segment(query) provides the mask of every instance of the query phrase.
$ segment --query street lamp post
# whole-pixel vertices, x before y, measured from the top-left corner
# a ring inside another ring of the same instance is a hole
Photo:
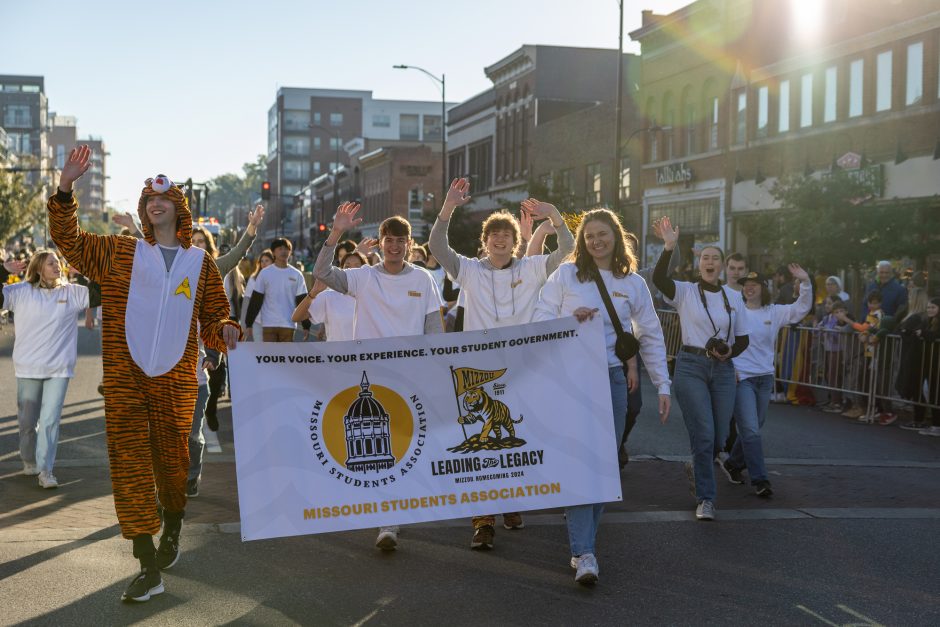
[[[441,194],[440,198],[442,203],[446,196],[448,187],[447,182],[447,162],[446,139],[446,77],[443,73],[440,78],[419,66],[403,65],[393,65],[393,69],[413,69],[422,72],[433,80],[439,84],[441,92],[441,104],[442,108],[441,125]]]
[[[615,185],[613,206],[615,213],[620,214],[620,197],[623,173],[621,162],[622,108],[623,58],[623,0],[618,0],[619,10],[619,44],[617,60],[617,88],[615,134],[615,158],[613,168]]]

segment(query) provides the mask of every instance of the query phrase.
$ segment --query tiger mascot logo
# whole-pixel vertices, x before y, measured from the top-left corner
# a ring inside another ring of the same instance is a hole
[[[515,429],[513,425],[523,421],[521,414],[518,420],[513,420],[508,406],[501,401],[492,399],[485,390],[477,388],[469,390],[464,394],[463,406],[467,414],[458,418],[458,424],[470,424],[483,420],[484,425],[479,437],[479,441],[484,443],[488,441],[491,430],[497,439],[502,439],[502,428],[506,429],[510,437],[515,438]]]

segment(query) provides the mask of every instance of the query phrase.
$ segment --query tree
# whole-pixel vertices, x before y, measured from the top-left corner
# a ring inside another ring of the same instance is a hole
[[[207,214],[219,218],[223,217],[231,207],[236,207],[243,210],[234,215],[247,216],[251,199],[260,189],[261,183],[266,177],[267,165],[264,155],[258,155],[255,161],[242,164],[242,174],[232,173],[223,174],[210,179],[209,184],[211,189],[210,200]],[[232,225],[237,227],[242,225]]]
[[[24,229],[43,221],[44,205],[40,192],[42,188],[29,186],[22,173],[7,172],[0,169],[0,244]]]
[[[780,211],[745,218],[742,222],[742,230],[752,242],[770,243],[767,248],[779,247],[778,251],[808,267],[819,268],[832,272],[841,269],[870,267],[876,259],[909,257],[923,260],[931,246],[936,247],[934,235],[940,227],[937,211],[928,211],[916,201],[881,200],[877,198],[874,184],[850,171],[835,170],[819,178],[793,175],[779,179],[771,192],[780,205]]]

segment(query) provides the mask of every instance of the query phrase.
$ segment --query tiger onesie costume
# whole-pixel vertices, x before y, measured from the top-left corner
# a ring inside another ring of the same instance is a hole
[[[102,286],[102,334],[106,435],[116,513],[123,537],[144,540],[152,547],[152,537],[161,530],[161,519],[157,507],[157,496],[168,523],[174,521],[178,533],[186,503],[185,489],[189,462],[188,440],[197,393],[197,321],[204,346],[225,353],[222,327],[238,324],[229,320],[229,305],[215,262],[199,248],[191,246],[192,218],[183,192],[162,176],[147,181],[138,205],[144,239],[118,235],[101,236],[81,230],[76,217],[78,203],[70,192],[58,191],[47,203],[52,238],[66,260],[77,270]],[[167,272],[164,257],[152,234],[146,208],[148,197],[162,193],[176,206],[178,250]],[[135,539],[135,558],[139,557]]]

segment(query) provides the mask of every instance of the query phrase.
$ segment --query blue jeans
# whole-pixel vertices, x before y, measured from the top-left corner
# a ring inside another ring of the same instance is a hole
[[[681,410],[689,436],[694,468],[696,498],[698,502],[706,500],[715,501],[716,489],[713,463],[715,451],[723,447],[728,434],[729,426],[734,408],[736,383],[734,369],[730,360],[723,362],[687,352],[679,351],[677,358],[673,383],[673,391]]]
[[[205,439],[202,431],[205,420],[205,410],[209,395],[209,389],[207,384],[202,384],[198,386],[196,403],[194,409],[191,431],[189,438],[189,460],[188,480],[197,479],[201,477],[203,455],[205,447]]]
[[[752,485],[767,480],[767,475],[760,431],[765,421],[771,394],[774,388],[774,375],[763,375],[744,379],[737,384],[735,407],[735,418],[738,436],[727,463],[736,468],[746,468]]]
[[[574,506],[566,508],[566,515],[571,555],[576,556],[595,552],[595,539],[602,512],[604,507],[603,503]],[[622,367],[618,366],[609,369],[609,378],[616,439],[611,444],[616,452],[622,439],[625,427],[628,391],[626,377]]]
[[[62,377],[41,379],[17,378],[17,399],[20,454],[24,463],[35,464],[39,471],[51,472],[54,465],[58,442],[61,413],[70,378]]]

